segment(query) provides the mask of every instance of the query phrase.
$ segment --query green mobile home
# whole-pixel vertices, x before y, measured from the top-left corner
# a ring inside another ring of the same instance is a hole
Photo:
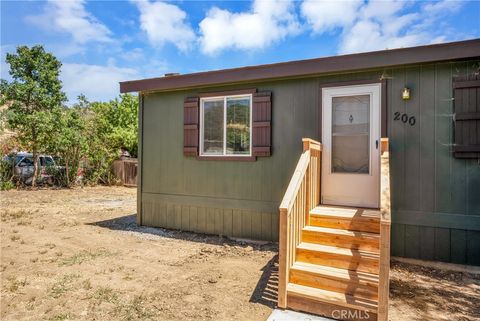
[[[122,82],[120,86],[121,92],[140,92],[139,132],[138,224],[226,236],[234,238],[279,241],[279,289],[277,305],[343,319],[350,319],[333,315],[338,304],[361,314],[352,319],[387,320],[389,255],[480,266],[480,39],[465,41],[214,71]]]
[[[480,39],[460,42],[258,66],[123,82],[121,92],[140,92],[140,145],[138,195],[138,222],[144,225],[223,235],[240,238],[278,241],[279,206],[301,152],[303,136],[322,141],[322,88],[367,83],[381,83],[381,135],[390,139],[392,228],[392,255],[414,258],[480,265],[480,119],[480,93],[478,76],[480,63]],[[184,137],[187,99],[249,95],[253,93],[271,92],[270,145],[266,144],[267,152],[258,156],[203,157],[198,144],[191,144],[194,151],[189,154]],[[471,112],[469,120],[460,120],[454,116],[459,109]],[[457,79],[471,80],[468,88],[455,89]],[[402,99],[403,89],[409,89],[410,99]]]

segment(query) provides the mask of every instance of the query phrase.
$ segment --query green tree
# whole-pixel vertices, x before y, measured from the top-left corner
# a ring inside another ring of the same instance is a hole
[[[88,137],[86,131],[86,121],[88,110],[82,107],[86,100],[83,96],[79,96],[79,102],[72,107],[68,108],[57,108],[52,112],[58,113],[56,125],[51,137],[50,144],[47,150],[53,154],[60,157],[65,168],[65,175],[59,175],[62,180],[61,184],[69,187],[74,181],[82,158],[86,150],[86,146]]]
[[[49,144],[51,133],[57,123],[55,118],[59,114],[51,112],[66,102],[66,97],[62,90],[62,84],[59,78],[61,63],[55,56],[46,52],[42,46],[34,46],[30,48],[26,46],[18,46],[15,54],[6,54],[6,61],[10,66],[9,72],[12,78],[11,82],[1,79],[0,86],[2,103],[10,103],[7,113],[7,122],[10,128],[17,132],[17,138],[22,146],[32,151],[34,162],[34,171],[32,185],[35,186],[38,174],[38,153]]]
[[[137,157],[138,109],[138,98],[130,94],[125,94],[108,102],[98,102],[92,103],[91,108],[95,115],[96,128],[98,135],[106,140],[106,143],[111,150],[117,152],[121,149],[127,150],[133,157]]]
[[[138,107],[138,99],[135,95],[126,94],[108,102],[97,102],[87,103],[89,112],[87,115],[86,130],[89,135],[88,144],[86,144],[88,162],[87,175],[88,180],[92,183],[98,183],[111,184],[113,179],[112,170],[112,162],[117,159],[122,149],[128,151],[132,157],[137,157]]]

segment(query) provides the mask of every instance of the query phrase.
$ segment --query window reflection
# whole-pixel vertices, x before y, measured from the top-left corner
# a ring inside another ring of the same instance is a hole
[[[205,101],[203,105],[203,119],[204,123],[203,128],[203,151],[205,154],[216,155],[223,155],[223,137],[224,133],[223,128],[224,115],[223,117],[224,109],[224,103],[223,99],[221,100],[209,101]]]
[[[250,146],[250,98],[227,98],[227,107],[226,144],[226,154],[249,154]]]
[[[362,174],[369,173],[369,152],[370,108],[370,95],[355,95],[357,96],[332,97],[332,172],[337,173],[358,173]]]

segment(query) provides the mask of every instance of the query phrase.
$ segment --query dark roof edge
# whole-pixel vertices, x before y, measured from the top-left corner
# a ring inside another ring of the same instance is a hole
[[[328,73],[342,72],[383,67],[430,62],[462,59],[480,57],[480,38],[471,40],[388,50],[336,56],[253,66],[194,73],[168,77],[163,77],[120,82],[120,93],[146,91],[167,90],[235,83],[250,81],[257,81],[281,78],[297,77]]]

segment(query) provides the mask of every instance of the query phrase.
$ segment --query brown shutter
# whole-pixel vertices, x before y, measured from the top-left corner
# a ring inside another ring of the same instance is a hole
[[[454,125],[454,149],[456,158],[480,158],[480,75],[470,75],[463,77],[456,77],[453,82],[454,94],[454,106],[455,110]]]
[[[253,130],[252,135],[252,156],[270,156],[272,143],[271,136],[271,123],[272,115],[271,110],[272,98],[272,94],[270,91],[253,93],[253,100],[252,123]]]
[[[184,104],[184,156],[198,156],[199,136],[199,97],[190,97],[185,99]]]

